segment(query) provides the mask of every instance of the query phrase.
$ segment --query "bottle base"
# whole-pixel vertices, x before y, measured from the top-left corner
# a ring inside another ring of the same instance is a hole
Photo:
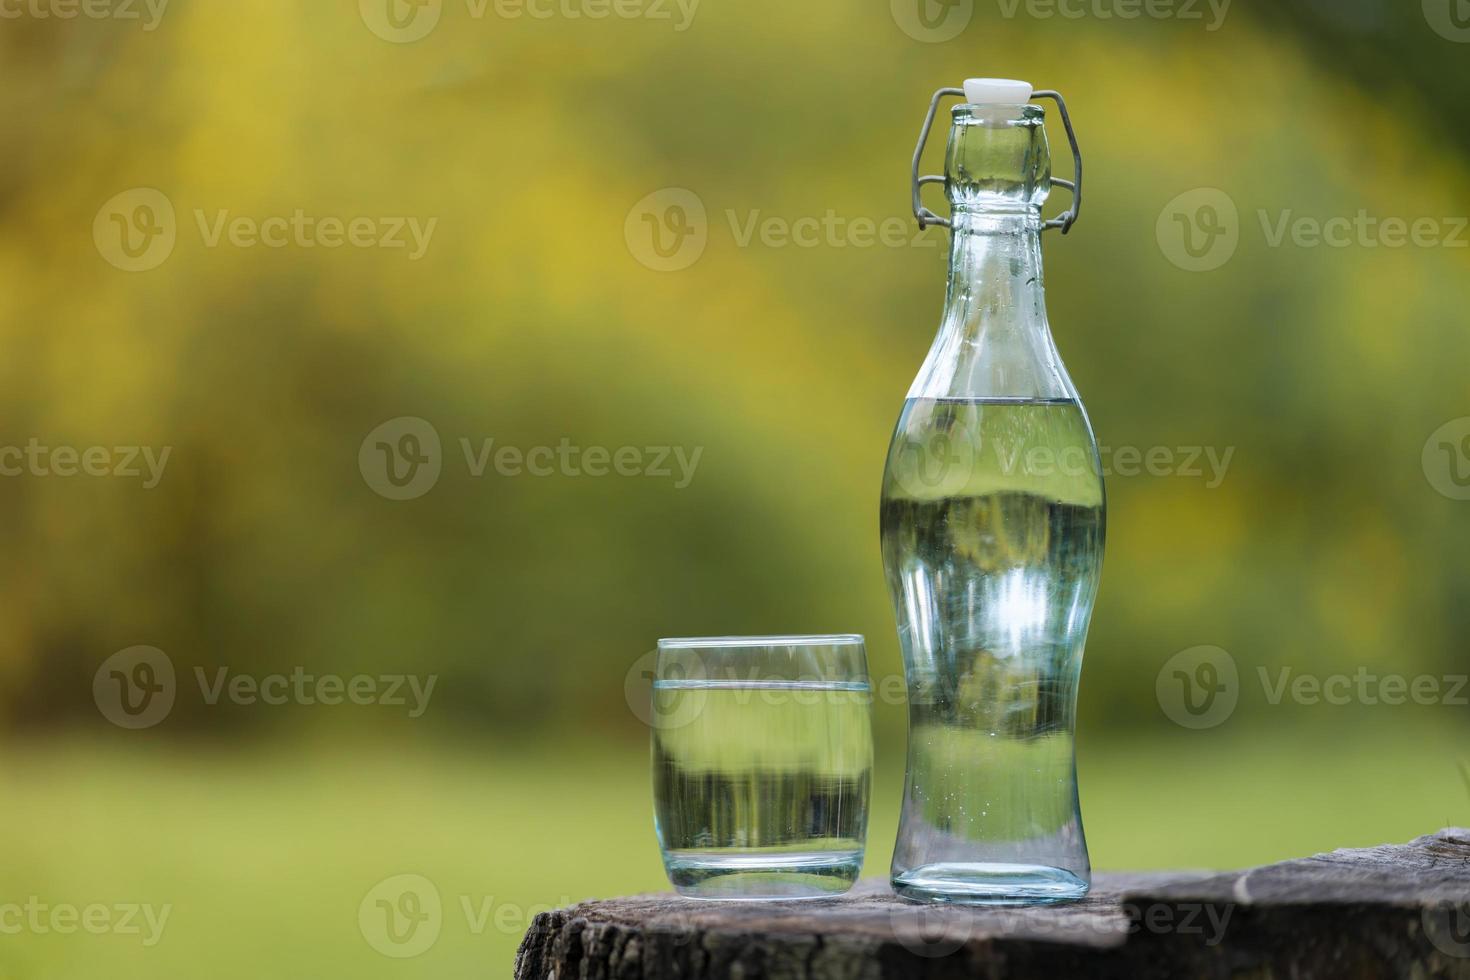
[[[863,851],[786,852],[770,853],[743,851],[668,851],[664,865],[670,881],[679,895],[690,898],[716,900],[780,900],[829,898],[843,894],[851,888],[859,875],[863,858]]]
[[[913,901],[940,904],[992,906],[1003,905],[1037,905],[1076,901],[1084,898],[1090,887],[1089,882],[1066,870],[1049,866],[993,863],[940,863],[922,866],[893,877],[891,881],[893,889],[899,897]]]

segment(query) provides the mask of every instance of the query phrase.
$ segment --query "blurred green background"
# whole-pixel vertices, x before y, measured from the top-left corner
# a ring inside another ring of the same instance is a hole
[[[1083,677],[1079,748],[1084,815],[1097,868],[1222,867],[1408,838],[1470,819],[1466,692],[1470,533],[1470,232],[1470,11],[1462,0],[1163,4],[1130,19],[1128,0],[897,0],[873,3],[694,0],[338,0],[11,2],[0,6],[0,325],[0,514],[0,831],[0,978],[506,976],[528,916],[544,906],[661,887],[637,684],[657,636],[862,631],[879,686],[902,671],[878,553],[877,491],[892,426],[937,325],[945,271],[944,232],[916,235],[907,216],[907,162],[929,93],[971,75],[1023,77],[1066,94],[1089,165],[1082,222],[1045,244],[1052,329],[1104,445],[1170,461],[1109,474],[1109,549]],[[216,680],[293,674],[407,676],[435,685],[426,706],[210,698]],[[358,915],[396,875],[422,875],[442,899],[438,939],[412,959],[382,955]],[[1224,649],[1238,669],[1235,709],[1199,730],[1173,722],[1167,707],[1171,657],[1202,645]],[[886,871],[896,822],[905,726],[901,698],[881,698],[869,874]],[[622,474],[475,465],[489,448],[637,448]],[[1434,698],[1272,696],[1281,678],[1358,675],[1434,679]],[[121,928],[66,933],[34,905],[169,908],[156,943]],[[165,656],[174,700],[149,718],[120,714],[109,685]],[[424,459],[406,488],[389,481],[378,441]],[[1223,474],[1185,465],[1191,447],[1233,453]],[[1335,217],[1355,223],[1328,245],[1310,235]],[[1394,246],[1385,218],[1423,232]]]

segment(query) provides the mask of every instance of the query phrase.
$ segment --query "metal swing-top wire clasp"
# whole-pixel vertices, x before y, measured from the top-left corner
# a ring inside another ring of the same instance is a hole
[[[1050,178],[1051,184],[1065,188],[1073,195],[1072,207],[1055,218],[1043,222],[1041,229],[1059,228],[1065,236],[1078,218],[1082,201],[1083,162],[1075,132],[1063,97],[1056,90],[1032,90],[1029,83],[995,79],[970,79],[963,88],[940,87],[931,99],[914,154],[911,167],[913,211],[922,231],[930,225],[951,226],[951,221],[936,214],[921,204],[921,186],[932,183],[945,184],[946,177],[939,175],[919,176],[920,160],[941,100],[947,97],[957,97],[971,103],[1024,104],[1031,99],[1050,99],[1056,102],[1067,134],[1074,160],[1074,179]]]

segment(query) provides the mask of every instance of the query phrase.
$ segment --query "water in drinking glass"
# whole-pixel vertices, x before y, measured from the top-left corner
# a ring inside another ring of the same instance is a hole
[[[818,637],[713,641],[663,641],[683,647],[661,647],[659,673],[654,684],[653,763],[656,826],[670,880],[681,894],[707,898],[785,898],[830,896],[849,889],[862,865],[872,762],[870,695],[860,638]]]

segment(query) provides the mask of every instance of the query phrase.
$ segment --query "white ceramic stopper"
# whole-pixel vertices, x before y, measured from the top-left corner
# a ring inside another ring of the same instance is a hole
[[[973,78],[965,80],[963,87],[965,95],[965,100],[967,104],[1012,106],[1028,104],[1033,92],[1032,84],[1017,80],[986,78]]]

